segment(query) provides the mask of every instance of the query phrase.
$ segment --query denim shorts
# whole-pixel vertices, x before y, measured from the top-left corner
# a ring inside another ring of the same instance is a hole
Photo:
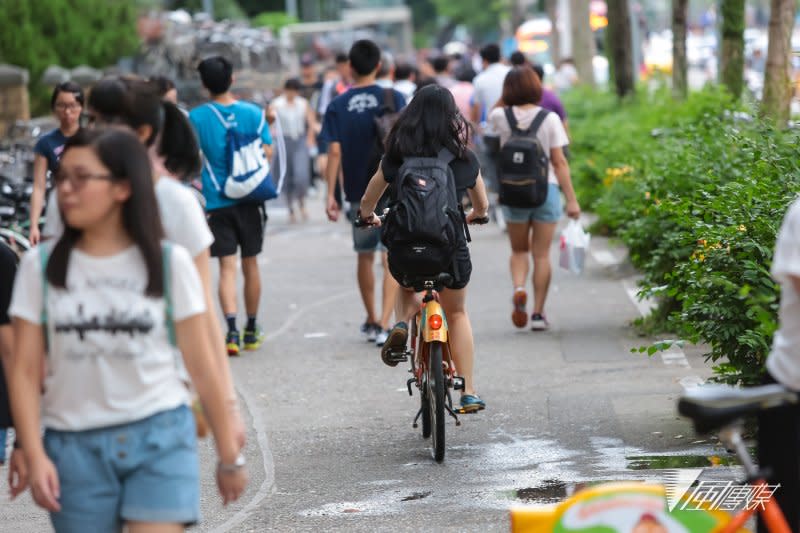
[[[545,203],[538,207],[532,208],[525,208],[502,206],[502,210],[506,223],[526,224],[532,222],[551,223],[555,223],[559,221],[563,215],[563,211],[560,187],[550,182],[547,197]]]
[[[194,417],[188,407],[181,406],[129,424],[77,432],[47,430],[44,439],[45,448],[59,475],[61,511],[50,515],[56,533],[118,532],[127,521],[191,524],[199,522],[199,467]]]
[[[359,254],[366,253],[381,252],[385,252],[386,250],[381,241],[382,229],[371,227],[358,228],[353,224],[352,233],[354,251]],[[348,214],[348,219],[352,223],[354,223],[358,215],[359,205],[354,203],[350,207]]]

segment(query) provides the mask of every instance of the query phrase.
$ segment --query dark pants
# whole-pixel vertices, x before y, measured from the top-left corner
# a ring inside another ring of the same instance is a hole
[[[769,470],[771,474],[767,481],[771,485],[781,484],[775,497],[793,532],[800,533],[800,406],[787,406],[760,412],[758,418],[758,460],[760,468]],[[759,517],[758,532],[768,532],[766,526]],[[767,373],[763,383],[768,384],[776,383],[773,377]]]

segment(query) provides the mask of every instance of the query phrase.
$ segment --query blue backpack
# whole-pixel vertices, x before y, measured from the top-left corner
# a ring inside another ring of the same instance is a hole
[[[262,203],[277,197],[278,193],[272,178],[269,163],[264,152],[262,139],[258,132],[248,133],[241,133],[231,126],[214,105],[209,103],[208,107],[212,110],[226,130],[226,164],[227,174],[222,184],[214,174],[207,160],[205,162],[210,178],[216,189],[229,199],[244,203]]]

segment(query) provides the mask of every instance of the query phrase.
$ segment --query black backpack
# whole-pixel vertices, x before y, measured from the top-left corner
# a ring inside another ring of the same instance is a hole
[[[463,211],[458,200],[454,174],[450,165],[455,156],[448,150],[442,149],[436,158],[422,157],[406,158],[400,168],[393,188],[394,192],[389,212],[383,227],[382,241],[388,252],[388,259],[394,272],[402,273],[403,279],[397,279],[403,285],[410,286],[426,278],[434,279],[441,273],[454,273],[456,281],[460,278],[455,260],[457,249],[469,240]]]
[[[546,109],[540,110],[527,130],[523,131],[519,129],[518,124],[511,107],[505,107],[505,114],[512,132],[510,139],[501,147],[498,158],[499,184],[499,204],[511,207],[530,208],[542,206],[547,199],[549,175],[549,156],[538,140],[537,133],[549,113]]]

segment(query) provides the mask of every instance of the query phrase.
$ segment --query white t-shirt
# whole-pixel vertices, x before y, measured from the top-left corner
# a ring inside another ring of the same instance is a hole
[[[308,102],[305,98],[296,96],[291,104],[285,96],[281,95],[274,100],[271,105],[275,110],[279,118],[284,136],[296,140],[305,135],[306,131],[308,111]]]
[[[166,239],[185,248],[193,258],[212,244],[214,239],[208,225],[204,211],[194,196],[186,187],[176,180],[167,176],[163,176],[156,182],[155,191]],[[54,188],[46,213],[46,220],[43,235],[47,238],[56,239],[60,237],[64,229]]]
[[[556,113],[550,112],[537,132],[537,138],[549,157],[553,148],[562,148],[569,144],[568,136],[560,119]],[[503,108],[494,108],[489,115],[489,122],[494,130],[500,137],[501,147],[510,139],[512,132]],[[519,129],[526,130],[532,123],[536,115],[543,109],[537,105],[529,108],[512,107]],[[558,180],[552,163],[550,162],[548,182],[558,185]]]
[[[782,290],[779,314],[779,328],[774,337],[772,350],[767,360],[766,366],[770,374],[780,383],[794,390],[800,390],[800,297],[789,276],[800,277],[800,198],[790,207],[783,221],[778,237],[773,260],[772,275],[781,284]]]
[[[47,428],[69,431],[79,431],[131,422],[189,403],[189,393],[179,373],[179,352],[169,341],[166,320],[165,297],[146,297],[147,272],[143,257],[137,247],[133,246],[111,257],[93,257],[74,249],[70,256],[65,290],[48,286],[47,295],[49,350],[42,407],[43,425]],[[172,245],[170,283],[174,322],[206,312],[200,279],[187,251],[179,246]],[[39,250],[35,247],[23,257],[16,279],[9,315],[40,325],[42,314],[42,280]]]
[[[495,63],[490,65],[474,79],[473,84],[475,92],[474,97],[488,113],[499,100],[502,97],[503,87],[506,76],[510,70],[509,66],[499,63]]]
[[[156,182],[155,191],[166,239],[179,245],[186,249],[193,258],[210,246],[214,241],[214,237],[209,228],[205,214],[199,202],[188,188],[177,180],[167,176],[163,176]]]

